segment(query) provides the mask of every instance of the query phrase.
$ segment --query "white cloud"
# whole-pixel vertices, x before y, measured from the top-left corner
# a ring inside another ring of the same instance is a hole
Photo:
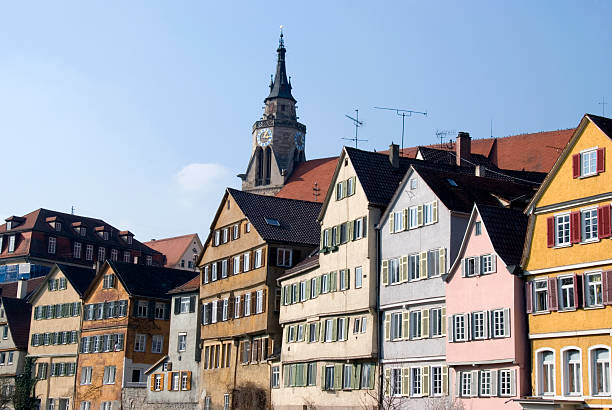
[[[209,163],[193,163],[185,166],[176,174],[176,180],[180,191],[184,193],[191,194],[209,192],[219,188],[220,185],[225,185],[232,174],[229,169],[219,164]]]

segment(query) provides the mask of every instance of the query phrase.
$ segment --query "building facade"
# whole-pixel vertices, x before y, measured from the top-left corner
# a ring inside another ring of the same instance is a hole
[[[95,275],[95,269],[65,265],[55,265],[46,276],[44,281],[29,299],[32,309],[28,355],[35,360],[35,376],[37,380],[34,391],[34,395],[38,401],[41,409],[58,409],[62,410],[74,408],[75,380],[77,366],[82,318],[82,297]]]
[[[203,248],[202,244],[199,238],[198,234],[189,234],[176,237],[156,239],[143,243],[148,247],[159,252],[164,255],[164,267],[175,269],[196,270],[196,261]]]
[[[200,300],[202,307],[202,324],[201,399],[206,409],[235,408],[251,405],[258,408],[270,405],[271,362],[280,355],[281,334],[278,315],[280,295],[276,280],[284,271],[308,255],[319,244],[319,232],[316,217],[320,209],[319,203],[284,199],[238,191],[227,188],[211,227],[211,231],[198,264],[201,272]],[[257,396],[258,403],[245,402]]]
[[[561,404],[566,408],[612,408],[610,362],[612,343],[611,323],[612,313],[612,262],[609,255],[612,248],[610,206],[612,200],[609,152],[612,148],[612,120],[587,113],[582,119],[577,129],[527,209],[530,219],[523,261],[526,284],[526,301],[531,349],[533,398],[520,401],[525,409],[553,409]]]
[[[148,377],[146,407],[150,409],[163,409],[170,405],[177,409],[185,410],[201,408],[198,395],[199,387],[201,350],[200,345],[200,319],[199,298],[200,281],[198,276],[186,283],[168,292],[172,296],[169,341],[168,354],[146,371]]]
[[[519,267],[527,224],[527,218],[521,211],[475,204],[462,244],[448,274],[444,278],[446,282],[446,310],[448,326],[446,357],[454,382],[453,396],[461,401],[466,409],[521,409],[514,399],[530,395],[530,369],[526,319],[524,307],[524,286]]]

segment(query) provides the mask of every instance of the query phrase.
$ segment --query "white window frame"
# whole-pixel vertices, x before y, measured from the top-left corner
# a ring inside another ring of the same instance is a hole
[[[556,354],[554,350],[550,348],[542,348],[535,351],[536,363],[535,371],[536,373],[536,389],[538,396],[556,396]],[[554,389],[550,392],[543,392],[543,380],[544,376],[548,378],[547,384]],[[552,356],[552,360],[548,362],[545,362],[543,357],[545,353],[550,353]]]
[[[264,290],[260,289],[256,291],[256,314],[259,314],[263,312],[263,291]]]
[[[240,273],[241,264],[240,261],[240,257],[239,255],[233,257],[233,275],[236,275]]]
[[[443,389],[443,383],[442,366],[430,366],[431,389],[430,394],[434,397],[439,397],[444,394]]]
[[[497,309],[491,311],[492,333],[492,338],[501,338],[505,337],[506,329],[507,324],[505,323],[504,316],[504,309]]]
[[[496,370],[481,370],[479,374],[479,395],[482,396],[488,397],[492,395],[492,371]]]
[[[590,176],[597,175],[597,147],[584,150],[580,152],[580,177],[582,178]]]
[[[146,350],[146,338],[147,340],[146,334],[136,334],[135,338],[134,349],[135,352],[145,352]]]
[[[239,224],[234,224],[236,225],[233,225],[232,235],[232,239],[234,240],[238,239],[239,231]]]
[[[408,277],[409,281],[416,281],[420,279],[420,253],[408,255]]]
[[[549,293],[548,284],[548,279],[541,280],[533,280],[533,293],[534,291],[533,300],[533,310],[535,313],[542,312],[548,312],[549,308],[548,303],[548,291]],[[543,298],[545,306],[540,306],[538,297],[539,293],[544,293],[545,295]],[[538,284],[544,284],[544,286],[538,288]]]
[[[560,214],[554,215],[554,222],[555,246],[558,247],[571,246],[571,240],[570,217],[570,213],[564,213]]]
[[[422,319],[423,315],[421,310],[414,310],[410,312],[410,318],[409,322],[410,330],[410,339],[419,339],[423,338]]]
[[[413,229],[419,227],[418,218],[418,206],[412,206],[414,207],[410,207],[408,211],[409,215],[409,229]]]
[[[473,339],[478,340],[486,339],[487,335],[486,322],[485,318],[487,313],[483,311],[479,311],[477,312],[473,312],[472,315]]]
[[[277,266],[284,267],[291,267],[292,265],[292,249],[286,248],[278,248],[277,251]]]
[[[461,377],[460,384],[460,396],[463,397],[471,397],[473,392],[472,391],[473,386],[472,385],[472,372],[468,371],[467,371],[459,373]]]
[[[583,393],[582,372],[583,368],[582,351],[579,347],[573,346],[567,346],[560,350],[561,364],[561,375],[563,383],[562,386],[562,391],[564,396],[575,397],[580,397]],[[577,383],[578,391],[576,392],[569,392],[569,379],[570,367],[578,367],[576,373],[576,370],[573,371],[576,376],[574,382]],[[569,351],[577,351],[578,353],[579,360],[569,361],[568,357]]]
[[[255,251],[254,260],[254,268],[258,268],[262,267],[262,259],[263,249],[260,248]]]
[[[585,305],[590,308],[595,308],[603,306],[603,274],[600,270],[595,272],[586,272],[584,275],[585,299]],[[599,276],[599,280],[592,279],[596,276]],[[591,290],[594,289],[593,295],[591,295]]]
[[[388,281],[389,285],[398,284],[401,280],[399,268],[400,268],[400,262],[399,258],[393,258],[388,260]]]
[[[458,341],[467,341],[467,330],[466,317],[462,314],[458,314],[453,316],[452,315],[453,325],[453,331],[454,335],[453,340]]]
[[[187,334],[186,332],[182,332],[177,334],[177,350],[178,352],[182,352],[186,351],[187,343]]]
[[[557,278],[558,284],[557,286],[559,290],[559,309],[565,311],[576,310],[576,301],[574,295],[575,290],[574,275],[568,275],[570,276],[564,275],[566,276],[560,276]],[[566,280],[571,280],[571,285],[562,283]],[[570,307],[570,300],[573,302]]]
[[[446,330],[443,325],[443,315],[442,311],[443,311],[442,307],[436,307],[430,309],[430,315],[429,313],[430,321],[430,337],[434,338],[435,337],[440,337],[445,335]]]
[[[355,267],[354,271],[355,281],[355,288],[358,289],[362,287],[363,285],[363,270],[361,266],[357,266],[359,267]]]
[[[582,243],[594,242],[599,241],[598,234],[598,223],[597,210],[596,206],[591,208],[583,209],[580,210],[581,240]]]
[[[611,368],[612,350],[609,346],[600,344],[589,347],[588,351],[589,363],[589,367],[588,369],[591,395],[595,397],[610,397],[612,393],[612,375]],[[598,381],[598,368],[601,364],[604,384],[607,384],[607,391],[599,392],[597,387]],[[608,358],[599,360],[595,357],[595,353],[599,350],[607,351]]]
[[[430,202],[428,203],[424,203],[423,206],[423,225],[429,225],[435,223],[433,215],[434,202]]]
[[[393,231],[395,233],[406,230],[405,229],[404,224],[403,211],[401,210],[399,211],[395,211],[393,214],[393,222],[394,226]]]
[[[152,353],[160,354],[163,350],[163,335],[153,335],[152,338]]]
[[[355,240],[360,239],[363,237],[363,218],[359,218],[354,221],[354,231],[353,235]]]
[[[328,343],[333,341],[333,321],[336,319],[326,319],[324,323],[324,342]]]
[[[498,390],[500,397],[508,397],[512,396],[512,387],[513,383],[512,376],[512,371],[509,369],[500,369],[498,376],[498,383],[499,385]]]
[[[246,272],[250,270],[250,254],[251,253],[247,252],[243,254],[243,272]]]

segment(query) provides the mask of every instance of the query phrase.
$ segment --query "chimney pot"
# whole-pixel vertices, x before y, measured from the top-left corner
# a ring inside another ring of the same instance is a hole
[[[19,279],[17,283],[17,291],[16,298],[20,299],[24,299],[26,296],[28,291],[27,287],[28,289],[27,281],[23,279]]]
[[[389,159],[391,164],[393,168],[399,168],[399,145],[395,144],[392,143],[389,147]]]
[[[468,163],[463,161],[469,161],[471,157],[471,140],[470,136],[468,132],[459,132],[456,139],[455,149],[456,151],[456,165],[459,166],[465,165],[464,166],[470,165]]]

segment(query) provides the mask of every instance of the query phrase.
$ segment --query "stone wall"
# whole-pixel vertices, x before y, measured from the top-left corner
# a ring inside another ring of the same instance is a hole
[[[153,403],[147,401],[147,388],[123,388],[122,393],[122,408],[125,410],[134,410],[146,408],[148,410],[167,410],[169,406],[174,410],[196,410],[204,408],[197,403]]]

